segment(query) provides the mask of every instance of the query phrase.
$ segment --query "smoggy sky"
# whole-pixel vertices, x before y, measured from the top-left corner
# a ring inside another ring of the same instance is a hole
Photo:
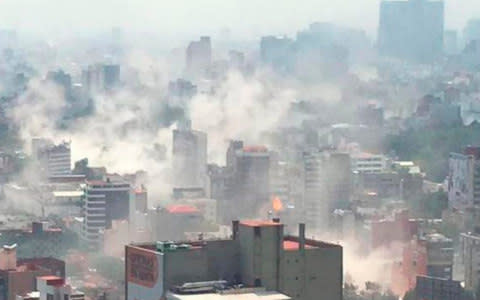
[[[234,36],[243,38],[256,37],[262,34],[292,34],[313,21],[329,21],[365,29],[371,37],[375,35],[378,20],[379,0],[173,0],[169,1],[165,0],[0,0],[0,28],[13,28],[34,33],[60,33],[105,31],[114,26],[119,26],[128,31],[142,31],[175,37],[179,35],[217,34],[221,28],[228,28]],[[480,0],[446,0],[446,28],[461,29],[470,17],[480,17]]]

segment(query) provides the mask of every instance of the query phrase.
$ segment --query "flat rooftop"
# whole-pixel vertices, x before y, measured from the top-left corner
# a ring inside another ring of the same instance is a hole
[[[275,226],[279,226],[283,225],[282,223],[270,221],[250,220],[243,220],[245,221],[240,221],[240,225],[242,225],[252,227],[262,227]]]
[[[253,292],[248,292],[236,294],[230,293],[214,293],[196,294],[182,295],[171,293],[167,294],[167,300],[230,300],[291,300],[291,298],[283,294],[277,292],[263,291],[251,291]]]
[[[284,240],[283,243],[283,249],[286,251],[295,251],[299,250],[299,246],[300,246],[299,242],[290,240]],[[305,249],[312,249],[319,248],[309,244],[305,244]]]

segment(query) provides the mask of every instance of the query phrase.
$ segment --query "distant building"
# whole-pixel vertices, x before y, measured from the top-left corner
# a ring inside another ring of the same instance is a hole
[[[392,217],[372,222],[371,225],[371,234],[372,248],[374,249],[382,247],[388,247],[392,245],[396,242],[405,243],[412,240],[414,236],[418,234],[418,223],[414,220],[410,220],[408,210],[399,210],[401,211],[396,211]]]
[[[380,5],[380,16],[378,38],[378,46],[380,54],[421,63],[429,63],[441,57],[443,52],[444,18],[444,1],[417,0],[399,1],[383,0]]]
[[[355,173],[354,177],[355,195],[358,197],[366,193],[373,193],[380,199],[395,197],[400,197],[402,192],[401,177],[397,172],[389,171],[378,173]]]
[[[83,209],[83,216],[82,237],[87,244],[89,249],[98,249],[101,245],[104,230],[111,228],[113,220],[129,220],[134,208],[131,185],[127,182],[117,181],[110,181],[107,176],[107,181],[88,181],[85,190],[85,197]]]
[[[192,41],[188,46],[186,52],[186,66],[188,75],[195,77],[198,76],[203,76],[210,66],[212,62],[212,50],[210,37],[206,36],[202,36],[199,41]]]
[[[70,142],[64,142],[60,144],[56,145],[49,140],[45,139],[40,139],[36,138],[32,140],[32,156],[36,159],[39,164],[40,170],[48,177],[67,175],[71,174],[71,146]]]
[[[459,281],[448,279],[439,278],[427,276],[417,276],[416,281],[416,286],[415,291],[417,299],[432,300],[442,299],[443,300],[468,300],[464,295],[464,290]]]
[[[304,176],[304,192],[303,207],[305,218],[307,225],[311,226],[313,231],[325,229],[329,222],[329,217],[339,203],[349,203],[352,193],[352,180],[350,156],[345,153],[332,152],[328,150],[315,150],[317,151],[304,152],[303,156]]]
[[[338,300],[342,299],[343,270],[342,246],[306,239],[304,226],[300,225],[299,236],[284,236],[284,224],[268,221],[233,221],[233,239],[190,242],[159,242],[155,244],[126,245],[126,292],[126,300],[132,300],[140,297],[145,300],[156,300],[161,296],[174,297],[183,291],[195,294],[214,293],[214,297],[220,297],[222,290],[227,291],[237,284],[242,284],[247,288],[258,288],[263,287],[268,291],[282,293],[297,300],[315,300],[319,299]],[[236,299],[229,297],[220,299]],[[273,294],[271,299],[277,299]]]
[[[480,178],[480,147],[466,147],[463,153],[451,153],[449,157],[448,193],[448,200],[450,208],[463,211],[480,206],[480,181],[477,179]]]
[[[476,18],[477,19],[470,19],[467,23],[465,27],[463,32],[463,36],[464,44],[467,45],[471,43],[473,41],[480,40],[480,19]]]
[[[68,101],[70,96],[72,95],[72,80],[70,75],[66,73],[62,70],[57,70],[59,71],[52,71],[48,72],[47,76],[47,80],[48,80],[56,84],[62,88],[64,92],[65,99]]]
[[[446,30],[444,34],[444,53],[448,55],[455,55],[459,53],[459,44],[457,31],[453,30]]]
[[[65,263],[60,260],[52,258],[39,258],[23,260],[17,260],[16,245],[12,246],[4,246],[2,250],[0,250],[0,300],[15,300],[17,295],[22,295],[34,291],[36,286],[36,277],[51,275],[65,278]]]
[[[238,69],[239,70],[243,70],[245,66],[245,55],[244,53],[239,51],[232,50],[230,51],[229,52],[229,64],[230,68]]]
[[[222,167],[215,164],[209,164],[207,168],[207,183],[205,191],[207,197],[218,200],[218,201],[222,202],[226,199],[227,185],[228,173],[226,167]]]
[[[148,207],[148,192],[144,185],[139,186],[141,187],[136,188],[134,192],[135,202],[135,210],[139,212],[143,212],[147,211]]]
[[[103,65],[103,73],[104,79],[103,77],[104,86],[105,90],[109,91],[119,87],[120,83],[120,65],[116,65],[106,64],[108,65]]]
[[[462,233],[460,236],[460,260],[464,267],[464,276],[465,288],[474,291],[478,289],[480,284],[480,232],[478,228],[472,233]]]
[[[57,190],[52,192],[52,199],[45,208],[45,215],[53,214],[62,217],[81,216],[81,202],[84,196],[84,190]]]
[[[370,104],[364,107],[360,107],[358,111],[358,117],[360,124],[366,125],[370,127],[379,127],[383,126],[384,120],[384,109],[374,104]]]
[[[119,87],[120,83],[120,65],[104,64],[96,64],[94,65],[89,65],[86,69],[82,71],[82,86],[86,89],[87,93],[92,94],[114,90],[114,89]]]
[[[262,37],[260,45],[260,54],[262,62],[273,67],[277,69],[286,69],[291,58],[291,48],[293,44],[293,40],[286,37],[266,36]]]
[[[209,222],[211,224],[217,224],[217,202],[215,199],[201,198],[193,198],[189,199],[180,199],[175,202],[181,204],[186,204],[195,207],[199,211],[205,221]]]
[[[148,210],[146,214],[147,224],[147,231],[151,232],[152,240],[182,240],[186,238],[186,232],[202,232],[213,231],[205,225],[204,218],[202,211],[195,206],[190,204],[179,204],[175,203],[166,206]]]
[[[385,155],[381,154],[374,154],[363,152],[359,152],[351,155],[352,169],[353,172],[364,173],[380,173],[384,172],[388,169],[389,165],[389,159]]]
[[[170,81],[168,87],[168,93],[169,97],[183,99],[189,99],[196,95],[197,93],[197,86],[191,83],[190,81],[179,78],[175,81]]]
[[[206,183],[207,169],[207,135],[201,131],[192,130],[189,123],[186,127],[177,129],[173,131],[173,179],[175,187],[187,187],[185,188],[199,187],[204,188]]]
[[[402,259],[392,267],[392,290],[398,294],[402,295],[408,291],[414,289],[417,284],[416,279],[420,276],[428,276],[448,280],[452,280],[453,254],[453,241],[440,234],[431,234],[411,241],[403,245],[402,253]]]
[[[270,206],[271,191],[270,186],[270,153],[265,146],[244,146],[236,141],[232,141],[227,154],[227,166],[231,173],[228,183],[227,199],[229,202],[225,204],[224,208],[229,210],[223,212],[223,216],[228,219],[237,216],[245,217],[259,214],[262,208],[265,209],[264,213],[267,213]],[[237,147],[242,145],[242,148]]]

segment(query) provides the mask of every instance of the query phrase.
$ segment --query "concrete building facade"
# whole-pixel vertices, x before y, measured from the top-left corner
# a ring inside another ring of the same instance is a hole
[[[71,174],[71,146],[70,142],[65,142],[55,145],[52,141],[45,139],[33,139],[32,142],[32,154],[39,164],[40,169],[42,173],[49,177],[58,176],[62,176]]]
[[[207,168],[207,135],[203,132],[192,130],[189,122],[185,127],[173,131],[173,163],[174,183],[175,187],[183,187],[187,188],[198,187],[204,188],[206,184]]]
[[[352,190],[352,182],[350,156],[345,153],[339,153],[321,150],[316,151],[304,152],[303,156],[304,176],[304,195],[302,208],[304,212],[304,218],[307,225],[311,227],[312,231],[317,231],[325,228],[329,223],[329,216],[333,211],[337,203],[350,201]]]
[[[105,181],[88,181],[85,190],[85,197],[83,209],[83,214],[82,237],[87,242],[90,249],[98,249],[103,238],[103,233],[105,229],[111,228],[113,220],[130,220],[130,214],[134,212],[134,207],[132,191],[130,184],[126,182],[113,182],[109,180]]]
[[[270,153],[266,147],[262,146],[243,146],[243,142],[232,142],[227,153],[227,167],[229,174],[227,181],[226,202],[222,207],[222,215],[226,218],[232,219],[235,216],[248,217],[256,215],[260,212],[262,208],[268,207],[271,198],[270,179]]]
[[[297,300],[342,300],[343,269],[342,246],[306,239],[304,225],[300,224],[298,237],[284,236],[284,226],[280,223],[269,221],[234,221],[232,226],[233,238],[228,240],[222,240],[134,245],[126,245],[126,299],[157,300],[160,295],[164,295],[171,289],[184,283],[216,280],[220,279],[230,284],[242,284],[246,287],[263,287],[270,291],[277,291]]]
[[[451,153],[449,157],[448,193],[449,208],[461,211],[471,209],[480,205],[480,147],[466,147],[463,153]]]

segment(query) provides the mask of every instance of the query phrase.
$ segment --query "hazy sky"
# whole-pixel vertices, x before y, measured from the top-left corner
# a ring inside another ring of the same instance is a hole
[[[17,28],[23,31],[44,32],[75,32],[104,31],[113,26],[119,26],[132,31],[145,31],[174,36],[178,34],[213,34],[223,27],[230,29],[233,35],[241,37],[270,33],[278,34],[283,33],[290,34],[314,21],[332,21],[345,25],[364,28],[371,35],[375,35],[378,18],[378,8],[379,0],[170,0],[19,0],[0,0],[0,28]],[[446,28],[462,28],[467,20],[472,17],[480,17],[480,0],[446,0]]]

